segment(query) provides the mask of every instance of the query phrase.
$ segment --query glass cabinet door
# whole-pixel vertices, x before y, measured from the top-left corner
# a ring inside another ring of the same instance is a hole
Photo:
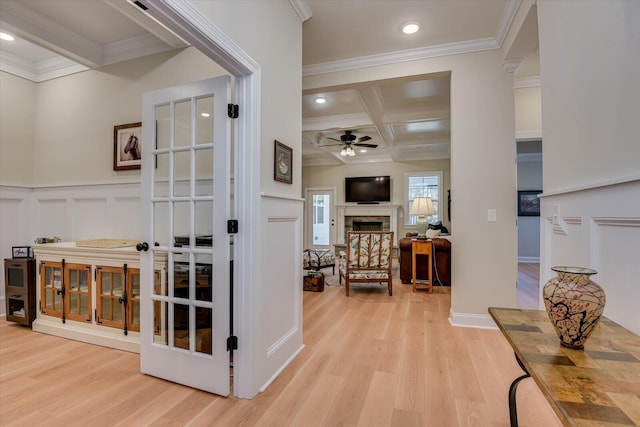
[[[127,282],[128,286],[128,304],[129,306],[127,311],[128,321],[128,330],[139,332],[140,330],[140,269],[129,268],[128,271],[128,278]]]
[[[63,283],[62,263],[56,262],[43,261],[40,265],[40,311],[49,316],[62,317],[63,307],[62,289]]]
[[[65,280],[66,290],[65,295],[66,313],[66,317],[72,320],[91,322],[92,318],[91,295],[91,265],[69,264],[65,264]]]
[[[121,267],[112,267],[100,266],[96,268],[96,288],[97,292],[96,299],[97,323],[106,326],[117,328],[124,328],[124,312],[121,300],[123,296],[124,286],[124,269]]]

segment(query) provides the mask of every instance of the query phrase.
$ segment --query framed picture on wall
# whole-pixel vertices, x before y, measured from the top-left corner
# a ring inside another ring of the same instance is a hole
[[[274,179],[277,181],[292,184],[292,150],[293,149],[276,140],[274,142]]]
[[[136,123],[132,123],[114,126],[114,146],[113,169],[116,171],[122,170],[141,169],[141,132],[142,126],[140,121]]]
[[[540,200],[538,196],[543,191],[539,190],[533,191],[518,191],[518,216],[540,216]]]

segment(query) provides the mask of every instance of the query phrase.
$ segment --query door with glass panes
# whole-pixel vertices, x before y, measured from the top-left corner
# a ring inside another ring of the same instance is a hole
[[[144,243],[138,246],[141,251],[140,347],[142,372],[221,395],[229,394],[229,354],[227,350],[230,305],[229,290],[231,250],[230,237],[227,233],[227,221],[230,217],[230,120],[227,116],[231,78],[224,76],[217,78],[148,93],[143,96],[143,141],[142,188],[144,223]],[[154,261],[164,263],[164,277],[154,279]]]

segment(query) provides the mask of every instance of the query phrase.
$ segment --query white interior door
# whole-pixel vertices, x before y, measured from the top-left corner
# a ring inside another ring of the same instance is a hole
[[[148,93],[143,96],[142,167],[142,194],[144,234],[148,247],[141,252],[141,309],[140,354],[142,372],[178,383],[225,396],[229,394],[229,354],[225,345],[229,334],[229,279],[230,239],[225,226],[230,216],[230,126],[227,112],[230,90],[230,77],[221,77]]]
[[[307,247],[314,249],[332,249],[335,242],[335,191],[332,189],[309,189],[306,191],[307,209]]]

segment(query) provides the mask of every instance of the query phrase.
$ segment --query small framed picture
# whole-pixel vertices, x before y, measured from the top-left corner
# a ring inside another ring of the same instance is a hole
[[[31,258],[33,257],[32,252],[32,248],[28,246],[16,246],[12,247],[12,258]]]
[[[133,123],[114,126],[114,134],[113,167],[114,171],[137,169],[141,169],[141,132],[142,126],[141,122]]]
[[[543,191],[537,190],[535,191],[518,191],[518,216],[540,216],[540,200],[538,196]]]
[[[274,142],[274,180],[285,183],[292,184],[292,150],[293,149],[276,140]]]

